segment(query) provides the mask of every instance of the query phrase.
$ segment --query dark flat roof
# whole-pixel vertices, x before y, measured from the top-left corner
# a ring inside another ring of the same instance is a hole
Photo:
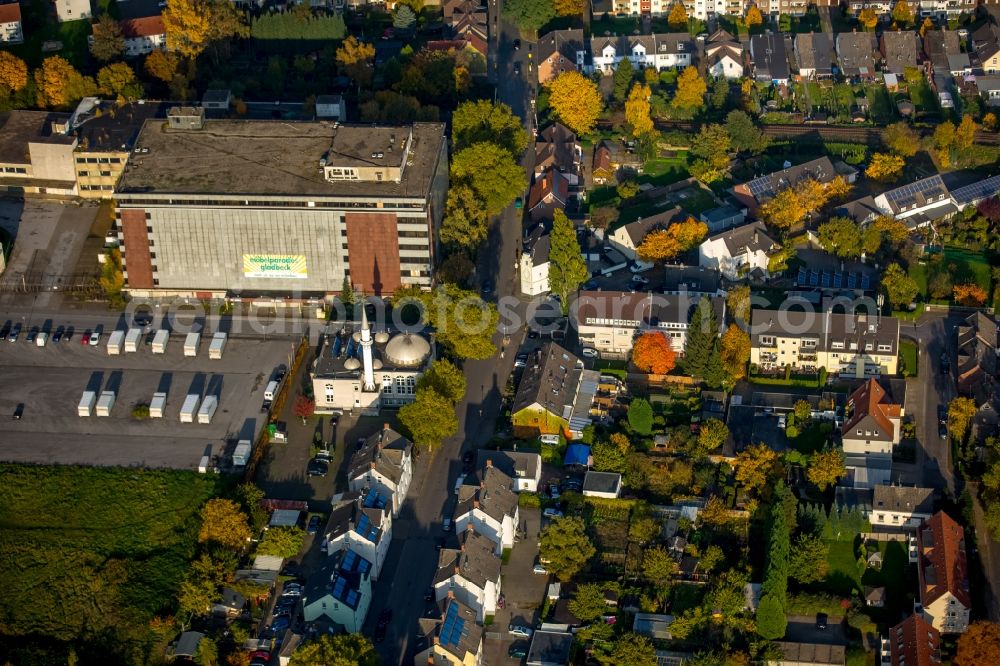
[[[69,118],[69,114],[54,113],[43,111],[15,110],[0,119],[0,162],[14,164],[25,164],[29,163],[28,150],[28,143],[45,143],[69,145],[74,141],[73,137],[52,132],[51,122],[65,123]]]

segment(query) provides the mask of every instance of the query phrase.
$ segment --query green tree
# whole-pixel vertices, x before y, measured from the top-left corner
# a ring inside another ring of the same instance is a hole
[[[520,155],[527,148],[528,136],[522,125],[520,118],[516,116],[508,105],[487,100],[465,101],[458,106],[452,116],[452,134],[455,150],[460,150],[481,142],[492,142],[499,145],[515,156]]]
[[[458,358],[486,359],[496,352],[493,336],[497,329],[499,317],[495,306],[482,300],[479,294],[451,284],[442,284],[435,291],[401,290],[395,294],[394,303],[403,297],[415,299],[422,304],[429,324],[436,332],[438,342],[452,355]]]
[[[236,502],[225,499],[212,499],[206,503],[201,512],[202,523],[199,535],[199,543],[214,543],[233,550],[240,550],[246,546],[251,537],[247,516]]]
[[[453,403],[433,389],[424,387],[416,392],[414,401],[400,408],[398,414],[398,420],[415,444],[428,449],[436,448],[446,439],[458,431],[458,422]]]
[[[406,32],[412,30],[416,22],[416,15],[412,8],[404,4],[398,4],[393,19],[393,26],[397,29]]]
[[[817,234],[820,245],[828,252],[842,258],[854,258],[860,256],[862,236],[858,226],[850,217],[833,217],[818,227]]]
[[[108,14],[103,14],[92,26],[92,32],[89,47],[90,53],[100,61],[105,62],[121,57],[124,51],[125,43],[123,34],[120,24]]]
[[[258,555],[266,555],[278,557],[285,559],[295,557],[301,549],[305,538],[305,533],[300,527],[273,527],[267,530],[256,551]]]
[[[794,403],[793,408],[793,412],[797,420],[804,423],[810,419],[812,414],[812,408],[810,403],[807,400],[801,399]]]
[[[628,451],[623,451],[613,443],[607,440],[600,440],[593,444],[591,451],[593,458],[594,467],[595,471],[624,473],[628,465]]]
[[[652,407],[647,400],[640,398],[636,398],[631,401],[627,414],[629,424],[633,431],[643,435],[648,435],[652,432],[653,418],[653,412]]]
[[[645,636],[633,633],[627,633],[619,637],[612,653],[612,663],[631,666],[657,666],[656,650],[650,639]]]
[[[244,512],[249,516],[250,520],[251,531],[256,534],[266,525],[269,515],[268,511],[263,507],[262,502],[265,497],[264,491],[252,483],[242,483],[237,489],[237,496]]]
[[[179,612],[185,615],[196,617],[208,614],[218,594],[218,587],[214,581],[205,578],[188,576],[180,585],[177,598]]]
[[[882,284],[891,305],[898,308],[907,305],[913,301],[919,291],[918,284],[896,263],[892,263],[885,270],[882,276]]]
[[[709,102],[712,109],[717,110],[725,109],[729,102],[731,86],[729,80],[723,77],[719,77],[712,83]]]
[[[920,150],[920,136],[905,120],[886,126],[883,137],[883,141],[888,148],[893,152],[903,157],[912,157]]]
[[[430,388],[454,404],[460,402],[465,395],[467,386],[466,378],[460,369],[447,359],[436,359],[431,366],[419,379],[417,383],[417,389]]]
[[[836,483],[846,472],[843,450],[831,448],[811,455],[807,471],[807,478],[821,490],[825,490]]]
[[[440,231],[441,241],[447,245],[464,250],[475,250],[488,235],[489,218],[478,193],[469,184],[457,184],[449,188],[444,217]]]
[[[829,569],[828,559],[829,551],[829,544],[818,536],[807,534],[800,534],[789,554],[788,575],[802,584],[808,584],[821,581],[826,577]]]
[[[698,562],[698,570],[704,573],[710,573],[717,568],[719,564],[723,563],[725,559],[725,555],[721,547],[715,545],[711,545],[703,552]]]
[[[574,578],[597,552],[586,533],[583,520],[578,517],[565,517],[553,520],[542,531],[539,538],[539,555],[549,563],[545,567],[561,581],[566,582]]]
[[[342,634],[337,636],[323,635],[305,643],[294,652],[288,666],[379,666],[381,660],[373,645],[368,638],[360,634]]]
[[[569,609],[582,623],[590,623],[601,617],[606,612],[606,602],[603,589],[599,583],[586,583],[578,586],[574,597],[568,604]]]
[[[948,433],[952,439],[959,443],[963,442],[973,418],[978,411],[976,404],[971,398],[961,397],[956,397],[949,403],[947,413],[947,427]]]
[[[103,94],[115,97],[120,97],[126,100],[135,100],[144,97],[144,89],[130,66],[122,61],[101,67],[97,75],[97,83],[99,91]]]
[[[692,315],[687,332],[684,357],[681,362],[684,369],[687,373],[695,377],[704,377],[709,367],[712,355],[717,353],[717,333],[718,329],[714,309],[708,297],[702,297]]]
[[[728,438],[730,433],[728,427],[719,419],[709,418],[701,426],[698,436],[698,446],[699,452],[706,454],[717,449],[723,445]]]
[[[778,640],[785,635],[787,628],[787,620],[783,606],[780,600],[770,595],[765,595],[761,598],[757,611],[757,633],[769,640]]]
[[[573,224],[562,210],[556,209],[553,216],[553,224],[550,236],[549,267],[549,290],[560,297],[563,314],[567,313],[569,306],[569,295],[577,290],[589,277],[589,272],[581,250]]]
[[[487,215],[495,215],[505,208],[523,191],[525,180],[524,172],[509,151],[497,144],[490,142],[479,142],[459,151],[452,158],[451,175],[453,184],[467,184],[480,197]]]
[[[613,98],[620,104],[624,103],[632,84],[635,74],[635,68],[629,57],[624,57],[614,70],[613,79]]]
[[[732,149],[742,153],[759,154],[768,148],[771,140],[755,125],[749,115],[743,111],[735,110],[726,115],[725,129],[730,139]]]
[[[729,153],[732,147],[731,138],[723,125],[709,125],[702,127],[692,144],[688,155],[693,160],[689,170],[693,176],[707,183],[715,182],[724,178],[730,166]]]
[[[642,560],[642,569],[643,575],[646,579],[655,584],[661,585],[669,581],[673,575],[677,573],[678,569],[677,563],[668,551],[661,546],[643,549]]]
[[[529,31],[536,31],[554,18],[556,13],[554,4],[552,0],[507,0],[503,5],[502,14],[505,18],[518,25],[521,29]]]

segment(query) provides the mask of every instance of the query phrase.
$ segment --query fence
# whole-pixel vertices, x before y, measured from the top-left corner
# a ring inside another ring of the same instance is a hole
[[[863,532],[859,534],[864,542],[869,540],[882,542],[893,541],[908,543],[909,535],[900,533],[879,533]]]

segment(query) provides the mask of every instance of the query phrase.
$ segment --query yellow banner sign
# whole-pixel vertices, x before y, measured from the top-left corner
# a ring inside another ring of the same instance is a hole
[[[308,275],[305,255],[279,255],[245,254],[243,258],[243,264],[244,276],[248,278],[297,279],[306,279]]]

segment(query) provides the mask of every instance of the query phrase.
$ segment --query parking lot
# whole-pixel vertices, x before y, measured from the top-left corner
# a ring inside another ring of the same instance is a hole
[[[0,341],[0,382],[6,388],[0,399],[0,459],[19,462],[129,466],[196,469],[203,454],[222,456],[226,442],[256,435],[267,419],[260,409],[267,380],[277,366],[288,363],[290,341],[230,338],[221,360],[208,359],[208,341],[203,339],[196,357],[183,356],[183,336],[172,335],[165,354],[154,354],[144,342],[137,352],[108,356],[105,333],[99,346],[82,345],[80,333],[70,340],[39,347],[25,342],[23,334],[17,342]],[[217,396],[220,403],[210,424],[181,423],[178,416],[188,392]],[[117,395],[109,417],[78,417],[77,407],[85,390],[115,390]],[[163,418],[135,419],[132,414],[134,406],[148,403],[157,390],[168,393]],[[17,405],[24,403],[22,419],[12,418]]]

